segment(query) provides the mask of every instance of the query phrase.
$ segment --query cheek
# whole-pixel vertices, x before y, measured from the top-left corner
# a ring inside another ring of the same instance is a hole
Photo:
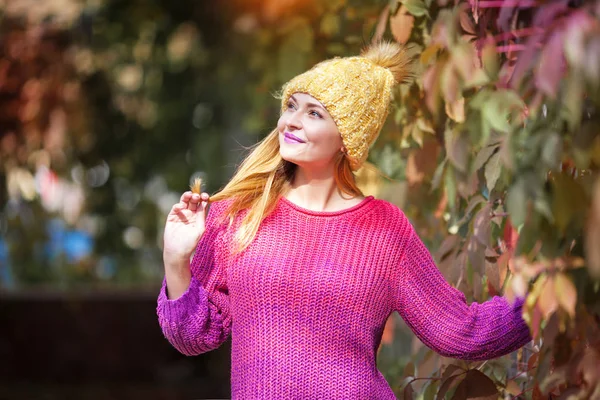
[[[285,125],[285,120],[283,114],[278,120],[277,124],[277,128],[280,132],[281,131],[284,129]]]

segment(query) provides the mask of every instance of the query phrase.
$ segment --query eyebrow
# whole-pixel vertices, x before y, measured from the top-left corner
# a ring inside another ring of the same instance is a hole
[[[310,102],[308,102],[305,104],[309,107],[317,107],[322,109],[325,110],[325,109],[322,105]],[[298,104],[298,101],[293,95],[289,97]]]

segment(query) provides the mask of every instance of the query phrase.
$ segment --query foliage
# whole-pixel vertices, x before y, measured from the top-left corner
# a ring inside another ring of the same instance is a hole
[[[593,398],[600,396],[600,377],[597,372],[600,361],[600,302],[598,264],[598,217],[600,177],[599,88],[600,75],[595,67],[600,57],[600,1],[572,4],[567,1],[525,4],[479,1],[463,2],[393,1],[382,11],[382,24],[389,24],[392,35],[398,40],[418,43],[422,50],[419,61],[424,73],[414,86],[398,90],[396,118],[403,142],[409,141],[408,162],[422,158],[427,136],[442,150],[434,174],[422,161],[406,171],[408,181],[416,186],[430,186],[426,199],[434,202],[428,210],[420,201],[416,219],[427,225],[426,214],[434,210],[445,217],[447,234],[436,255],[446,276],[477,302],[503,292],[508,297],[527,296],[524,316],[535,338],[533,348],[521,352],[520,372],[512,376],[497,373],[508,368],[506,364],[467,365],[449,364],[421,389],[426,397],[437,392],[440,397],[451,388],[456,398],[483,397],[496,398],[500,393],[538,398],[548,394]],[[412,390],[410,378],[404,382],[404,396]]]

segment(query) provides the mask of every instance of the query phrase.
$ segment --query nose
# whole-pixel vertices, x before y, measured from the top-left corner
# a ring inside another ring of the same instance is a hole
[[[294,111],[289,111],[286,121],[285,120],[287,129],[288,128],[297,129],[301,129],[302,125],[300,115],[301,110],[296,110]]]

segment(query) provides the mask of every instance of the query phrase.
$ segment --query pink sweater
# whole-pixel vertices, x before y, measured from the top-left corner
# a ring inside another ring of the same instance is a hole
[[[207,221],[207,229],[199,244],[191,265],[193,276],[188,290],[178,299],[168,300],[164,283],[158,298],[158,318],[165,336],[173,346],[186,355],[196,355],[217,348],[232,335],[231,371],[232,399],[395,399],[394,394],[376,366],[376,353],[385,323],[392,312],[397,311],[420,339],[428,346],[444,356],[474,360],[491,359],[515,350],[530,340],[529,330],[521,317],[521,301],[511,305],[504,298],[496,297],[484,303],[467,305],[464,295],[447,283],[406,217],[397,207],[387,202],[368,197],[358,205],[338,212],[315,212],[297,206],[284,198],[280,199],[274,212],[264,220],[254,242],[236,258],[228,251],[232,233],[220,220],[225,204],[213,203]]]

